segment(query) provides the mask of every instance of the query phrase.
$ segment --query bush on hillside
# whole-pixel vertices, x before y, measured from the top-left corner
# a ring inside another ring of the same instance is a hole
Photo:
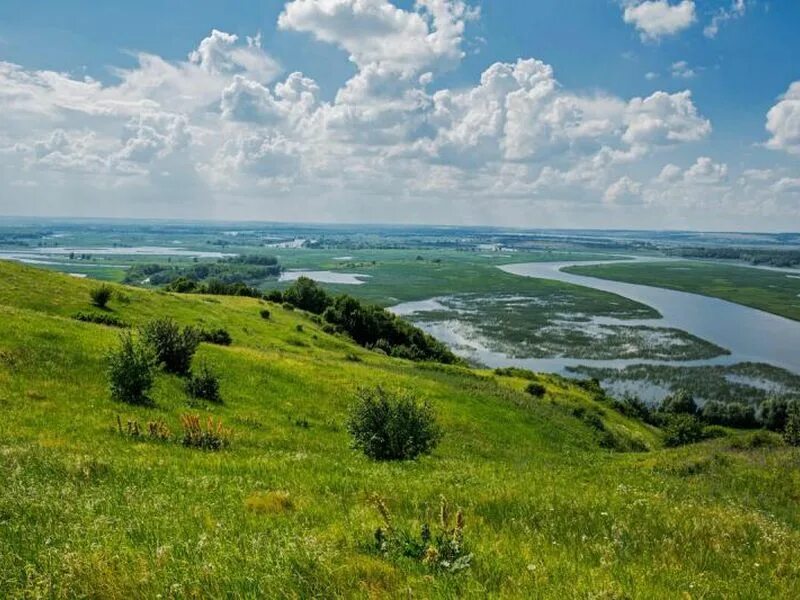
[[[664,429],[665,436],[664,441],[665,446],[670,447],[675,447],[695,443],[703,439],[703,426],[700,420],[692,414],[670,414],[666,419]]]
[[[92,313],[79,312],[72,316],[74,320],[98,324],[108,326],[122,328],[128,328],[129,324],[125,322],[113,315],[109,314],[90,312]]]
[[[192,359],[199,344],[199,336],[196,330],[190,327],[180,328],[174,320],[169,318],[163,318],[148,322],[142,329],[142,337],[144,341],[152,350],[159,364],[168,372],[183,376],[189,373]]]
[[[113,288],[105,283],[90,290],[91,303],[99,308],[106,308],[113,294]]]
[[[152,403],[148,396],[154,381],[156,361],[154,354],[149,347],[133,338],[129,332],[125,332],[120,335],[120,345],[109,353],[107,359],[108,363],[107,374],[112,398],[118,401],[133,404],[143,405]]]
[[[543,384],[536,382],[530,382],[526,387],[526,392],[532,396],[538,398],[543,397],[546,393],[547,389]]]
[[[279,290],[271,290],[265,294],[264,298],[269,301],[279,304],[283,302],[283,293]]]
[[[437,445],[442,437],[442,433],[429,404],[419,402],[411,396],[406,394],[398,395],[378,387],[374,389],[360,389],[356,401],[351,409],[347,424],[347,428],[353,439],[353,446],[361,450],[369,457],[375,460],[411,460],[422,454],[429,454]]]
[[[260,310],[260,314],[261,318],[265,320],[269,320],[271,316],[271,313],[269,309],[264,308]]]
[[[228,346],[232,343],[232,337],[226,329],[222,328],[208,330],[206,329],[200,329],[197,333],[199,341],[217,345]]]
[[[204,400],[215,403],[223,403],[220,391],[220,387],[219,376],[205,364],[201,364],[200,368],[190,374],[185,383],[185,389],[188,396],[195,400]]]

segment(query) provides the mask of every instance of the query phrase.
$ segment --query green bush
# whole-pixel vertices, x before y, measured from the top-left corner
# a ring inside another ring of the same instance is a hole
[[[420,403],[414,398],[406,394],[397,395],[378,387],[374,389],[359,389],[356,402],[351,409],[347,424],[347,428],[353,439],[353,446],[361,450],[369,457],[376,460],[408,460],[431,452],[440,441],[442,433],[431,407],[426,403]]]
[[[783,444],[782,438],[778,435],[769,431],[762,430],[751,433],[751,434],[733,439],[730,444],[731,448],[743,450],[777,447]]]
[[[699,419],[692,415],[686,414],[672,414],[667,417],[664,428],[665,435],[664,442],[665,446],[670,447],[675,447],[695,443],[703,439],[703,426]]]
[[[105,283],[90,290],[89,292],[92,304],[100,308],[105,308],[113,295],[113,288]]]
[[[296,307],[309,312],[317,314],[322,314],[331,303],[331,298],[326,292],[311,279],[306,277],[299,277],[296,281],[283,292],[282,297],[284,301],[289,303]]]
[[[762,402],[759,406],[757,413],[758,422],[764,427],[771,431],[782,432],[785,428],[789,406],[793,402],[784,398],[771,398]]]
[[[227,330],[223,328],[209,330],[202,329],[197,332],[199,341],[217,345],[228,346],[233,342],[231,336]]]
[[[73,319],[84,322],[88,322],[108,326],[122,328],[128,328],[129,324],[125,322],[113,315],[102,313],[91,313],[79,312],[73,315]]]
[[[174,320],[169,318],[164,318],[151,321],[142,328],[142,337],[145,342],[153,351],[159,364],[168,372],[183,376],[189,373],[192,359],[199,344],[199,336],[197,331],[190,327],[180,328]]]
[[[125,332],[120,335],[120,342],[119,347],[111,351],[107,357],[108,364],[107,373],[111,395],[113,399],[126,403],[143,405],[151,403],[148,395],[154,381],[156,362],[155,356],[149,347],[134,339],[129,332]]]
[[[204,363],[197,371],[190,374],[185,383],[185,388],[187,395],[196,400],[204,400],[215,403],[223,403],[222,396],[221,398],[219,376]]]
[[[271,315],[271,313],[269,309],[264,308],[260,310],[260,314],[261,318],[265,320],[269,320]]]
[[[738,402],[733,402],[725,403],[717,401],[709,401],[703,407],[701,413],[704,420],[709,423],[717,425],[721,425],[738,428],[755,428],[758,424],[756,418],[755,409],[751,406]]]
[[[547,390],[545,386],[540,383],[534,382],[530,382],[526,387],[526,392],[532,396],[537,398],[541,398],[545,395]]]
[[[727,437],[729,436],[729,432],[723,427],[718,425],[710,425],[703,428],[703,439],[715,439]]]

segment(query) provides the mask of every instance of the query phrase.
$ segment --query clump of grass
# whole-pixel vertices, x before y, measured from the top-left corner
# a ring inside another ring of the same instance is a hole
[[[249,495],[245,500],[245,508],[249,511],[258,514],[278,514],[292,511],[295,507],[294,501],[289,493],[285,491],[270,491],[268,492],[256,492]]]
[[[152,403],[148,395],[154,383],[156,360],[155,356],[151,349],[140,341],[133,338],[129,332],[123,332],[120,336],[119,346],[107,354],[107,374],[111,395],[114,400],[131,404],[146,405]]]
[[[154,441],[167,442],[172,440],[172,433],[168,426],[162,420],[148,421],[145,428],[140,426],[137,420],[129,419],[123,429],[122,420],[118,414],[117,419],[118,430],[121,435],[136,439],[148,439]]]
[[[172,318],[162,318],[148,322],[141,330],[142,337],[145,342],[152,350],[157,360],[167,372],[185,376],[189,374],[191,361],[199,344],[198,332],[190,327],[180,328]]]
[[[182,414],[181,421],[183,432],[181,443],[187,447],[196,448],[205,450],[216,451],[224,449],[230,446],[230,441],[232,433],[229,428],[224,427],[221,420],[216,421],[211,417],[208,418],[204,428],[199,415],[195,414]]]
[[[737,437],[730,441],[730,448],[740,450],[746,450],[762,448],[771,448],[783,445],[783,441],[780,435],[764,430],[760,430],[744,436]]]
[[[295,328],[297,332],[302,333],[304,330],[304,328],[302,324],[297,324]]]
[[[204,342],[217,345],[228,346],[232,344],[232,338],[229,332],[223,328],[218,328],[209,330],[205,329],[201,329],[197,331],[197,335],[200,342]]]
[[[362,360],[359,356],[352,352],[350,352],[345,355],[345,359],[346,361],[359,363],[357,362],[362,362]]]
[[[465,521],[463,511],[459,509],[453,516],[446,498],[441,497],[437,521],[433,527],[427,522],[423,522],[418,535],[412,534],[408,529],[396,526],[385,500],[375,494],[372,500],[383,522],[383,526],[376,529],[374,533],[374,549],[386,557],[405,557],[417,560],[432,570],[455,573],[469,569],[473,555],[467,551],[464,541]]]
[[[369,457],[376,460],[411,460],[422,454],[429,454],[438,444],[442,436],[442,431],[429,404],[419,402],[410,394],[394,394],[380,387],[372,389],[363,388],[358,391],[356,401],[351,409],[347,424],[347,428],[353,439],[353,446],[361,450]]]
[[[131,326],[126,322],[113,315],[100,313],[95,313],[77,312],[72,318],[79,321],[92,323],[119,328],[127,328]]]
[[[102,284],[91,289],[89,293],[92,305],[102,309],[107,307],[107,305],[113,294],[113,288],[106,284]]]
[[[190,373],[185,382],[185,390],[188,396],[195,400],[205,400],[209,402],[221,404],[223,401],[220,390],[220,384],[219,377],[207,364],[203,363],[195,372]]]

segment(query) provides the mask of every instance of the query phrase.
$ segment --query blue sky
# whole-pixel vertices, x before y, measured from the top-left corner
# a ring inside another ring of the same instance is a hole
[[[6,0],[0,5],[0,60],[10,65],[0,103],[0,176],[0,213],[236,218],[539,225],[785,229],[800,228],[800,100],[800,59],[800,2],[752,0],[494,0],[490,2],[357,0],[109,2]],[[520,81],[518,90],[480,88],[481,75],[498,63],[510,66],[503,76]],[[278,87],[299,71],[311,104],[297,112],[298,96],[279,96]],[[451,30],[419,54],[413,46],[398,52],[405,39],[420,48],[413,35],[440,31],[445,24]],[[154,56],[177,70],[167,75],[142,67],[141,53]],[[546,79],[541,98],[524,79],[532,68]],[[208,37],[212,55],[186,58]],[[534,59],[552,71],[528,65],[513,69],[519,59]],[[527,104],[514,112],[508,101],[524,94]],[[238,37],[211,39],[212,29]],[[393,42],[391,27],[408,27]]]

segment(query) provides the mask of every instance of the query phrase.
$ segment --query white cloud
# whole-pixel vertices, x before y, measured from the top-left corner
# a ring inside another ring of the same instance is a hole
[[[608,187],[604,194],[603,199],[606,204],[615,205],[625,205],[636,204],[641,201],[642,185],[627,176],[623,176]]]
[[[673,78],[690,79],[694,78],[696,75],[696,71],[690,67],[687,61],[677,61],[671,65],[671,74]]]
[[[416,11],[405,11],[384,0],[293,0],[287,3],[278,20],[278,28],[310,33],[320,41],[334,44],[348,52],[352,61],[360,67],[374,63],[405,74],[418,72],[425,68],[451,66],[458,63],[463,56],[462,43],[466,21],[477,18],[478,10],[468,7],[462,0],[417,0]]]
[[[671,94],[661,91],[656,92],[647,98],[635,98],[630,101],[626,114],[625,121],[627,128],[623,136],[624,140],[632,144],[647,144],[662,145],[683,142],[697,141],[707,136],[711,131],[711,122],[700,116],[692,100],[690,91]]]
[[[645,41],[657,41],[664,37],[675,35],[690,27],[696,20],[695,4],[693,0],[682,0],[676,4],[672,4],[667,0],[651,0],[627,2],[624,8],[623,18],[626,23],[634,26]]]
[[[712,39],[716,37],[719,32],[720,27],[725,23],[729,21],[741,18],[745,15],[747,8],[746,0],[732,0],[729,8],[722,7],[715,13],[710,22],[704,29],[704,36]]]
[[[770,110],[767,115],[766,129],[772,135],[766,145],[772,149],[785,151],[791,154],[800,155],[800,81],[796,81],[790,85],[788,90]]]

